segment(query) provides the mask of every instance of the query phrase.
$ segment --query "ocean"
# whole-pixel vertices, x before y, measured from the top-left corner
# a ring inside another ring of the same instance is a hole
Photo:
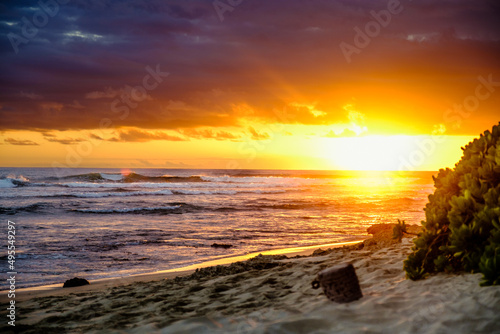
[[[331,171],[253,170],[127,169],[104,169],[0,168],[0,213],[4,238],[0,260],[0,271],[8,273],[7,239],[8,221],[14,222],[16,227],[15,246],[16,287],[20,288],[59,283],[76,276],[90,280],[151,272],[177,268],[209,260],[267,250],[360,240],[367,237],[366,228],[375,223],[394,223],[401,218],[408,223],[419,224],[424,217],[423,209],[433,188],[432,172],[353,172]]]

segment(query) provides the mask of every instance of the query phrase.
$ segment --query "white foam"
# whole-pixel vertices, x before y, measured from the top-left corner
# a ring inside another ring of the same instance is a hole
[[[302,178],[284,177],[242,177],[222,176],[218,177],[210,176],[200,176],[201,179],[205,181],[224,183],[248,184],[253,185],[260,184],[258,185],[277,186],[297,186],[307,184],[311,184],[323,182],[321,180],[313,179]]]
[[[292,187],[296,187],[296,184],[273,184],[251,183],[247,184],[229,183],[170,183],[164,182],[160,183],[148,182],[120,183],[100,183],[78,182],[72,182],[68,183],[62,183],[58,185],[71,188],[117,188],[126,189],[135,188],[133,189],[142,188],[155,189],[176,188],[241,188],[271,188]]]
[[[234,190],[204,190],[184,189],[177,189],[172,191],[175,194],[198,195],[220,195],[218,194],[227,195],[234,195],[240,193],[249,193],[266,194],[281,193],[285,193],[285,190],[264,190],[256,189]]]
[[[17,186],[13,181],[15,181],[25,183],[29,182],[29,179],[21,175],[17,176],[13,174],[9,174],[5,179],[0,179],[0,188],[13,188]]]
[[[248,192],[262,194],[269,194],[280,193],[284,193],[287,191],[285,190],[264,190],[256,189],[258,190],[242,191],[243,192]]]
[[[121,184],[123,183],[100,183],[78,182],[70,182],[68,183],[61,183],[60,185],[67,187],[74,188],[165,188],[170,185],[167,183],[155,183],[149,182],[150,183],[143,182],[127,183]]]
[[[17,187],[15,186],[17,185],[13,184],[12,179],[8,178],[4,179],[1,179],[0,182],[0,188],[12,188]]]
[[[287,191],[282,189],[273,190],[251,189],[247,189],[244,186],[243,189],[233,190],[216,190],[194,189],[166,189],[147,191],[110,192],[103,191],[99,192],[62,192],[47,194],[46,193],[40,194],[29,193],[25,194],[5,193],[0,195],[0,198],[31,197],[61,197],[68,196],[80,198],[95,198],[118,197],[149,196],[156,196],[180,194],[183,195],[234,195],[240,193],[272,194],[280,193],[284,193]],[[0,181],[0,189],[2,187]]]
[[[9,179],[10,179],[21,182],[29,182],[29,179],[25,177],[22,175],[17,176],[13,174],[10,174],[6,177]]]
[[[257,183],[255,182],[264,183],[282,183],[282,182],[290,179],[291,178],[275,177],[244,177],[222,176],[218,177],[212,176],[200,176],[201,179],[205,181],[216,182],[220,182],[243,183]]]

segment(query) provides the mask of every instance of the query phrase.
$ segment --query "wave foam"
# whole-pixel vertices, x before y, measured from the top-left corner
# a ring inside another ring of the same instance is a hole
[[[0,188],[13,188],[19,186],[23,186],[29,183],[30,181],[29,179],[21,175],[17,176],[10,174],[8,176],[1,179],[0,180]]]
[[[17,186],[12,181],[12,179],[8,178],[4,179],[1,179],[0,182],[0,188],[13,188]]]

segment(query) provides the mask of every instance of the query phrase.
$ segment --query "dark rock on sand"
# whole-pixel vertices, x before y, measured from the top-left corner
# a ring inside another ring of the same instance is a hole
[[[214,243],[210,246],[216,248],[222,248],[227,249],[233,247],[233,245],[229,244],[222,244]]]
[[[65,281],[63,288],[74,287],[82,286],[91,284],[85,279],[76,277]]]

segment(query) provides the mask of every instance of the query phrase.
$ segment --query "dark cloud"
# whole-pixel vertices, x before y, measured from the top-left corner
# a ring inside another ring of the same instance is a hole
[[[100,136],[93,133],[92,133],[89,135],[90,139],[102,140],[106,140],[104,138]]]
[[[4,142],[11,145],[28,146],[38,146],[39,144],[30,140],[19,140],[11,138],[8,138],[4,139]]]
[[[498,2],[490,0],[441,0],[401,1],[402,12],[391,17],[391,22],[347,63],[339,47],[341,41],[354,45],[357,27],[363,30],[367,23],[374,20],[371,11],[386,10],[388,1],[348,0],[327,1],[261,0],[244,1],[220,21],[211,1],[162,1],[158,0],[98,1],[75,0],[59,6],[58,12],[29,38],[23,37],[23,17],[32,23],[39,5],[29,1],[5,1],[0,6],[0,130],[41,130],[97,129],[102,119],[111,119],[113,127],[175,130],[183,128],[242,126],[242,120],[254,118],[258,121],[326,125],[340,122],[346,117],[342,105],[354,97],[369,121],[389,120],[395,124],[403,124],[401,131],[432,130],[434,124],[444,123],[443,113],[455,103],[460,103],[475,90],[478,76],[492,74],[496,81],[500,81],[500,12]],[[112,105],[114,99],[121,99],[126,87],[143,87],[148,67],[155,68],[158,64],[169,76],[147,91],[148,99],[130,101],[134,107],[121,103],[128,110],[117,112]],[[500,97],[498,92],[482,102],[480,108],[459,127],[446,126],[453,133],[482,131],[486,123],[496,122]],[[303,107],[288,107],[292,101],[302,105],[316,103],[315,109],[324,112],[320,116]],[[291,117],[285,120],[277,118],[273,110],[286,107]],[[28,42],[19,44],[17,54],[9,40],[14,36],[25,38]],[[250,113],[242,113],[238,106],[248,106]]]
[[[55,135],[51,134],[44,133],[44,139],[50,142],[61,143],[59,144],[68,145],[72,145],[77,144],[81,142],[85,142],[86,140],[87,139],[77,138],[57,138]]]

